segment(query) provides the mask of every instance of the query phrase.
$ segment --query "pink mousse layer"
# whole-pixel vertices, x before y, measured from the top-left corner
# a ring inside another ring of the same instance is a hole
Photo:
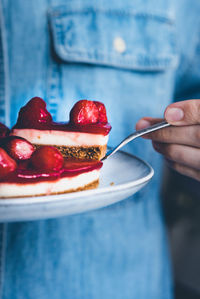
[[[60,146],[71,147],[76,146],[74,147],[87,146],[103,146],[107,144],[109,135],[93,134],[92,133],[78,132],[63,131],[55,130],[49,130],[27,129],[13,129],[10,135],[18,136],[24,138],[33,144],[44,145],[49,145]]]

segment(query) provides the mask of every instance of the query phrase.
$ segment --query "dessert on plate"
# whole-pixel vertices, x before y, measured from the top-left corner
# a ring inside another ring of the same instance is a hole
[[[51,115],[46,108],[46,103],[40,98],[36,97],[33,98],[20,110],[16,125],[12,129],[10,134],[23,137],[38,147],[42,145],[53,145],[61,152],[64,157],[75,157],[81,159],[88,159],[101,160],[106,152],[108,137],[111,127],[107,120],[106,110],[103,103],[95,101],[82,100],[77,102],[70,111],[70,118],[68,122],[62,123],[54,122]]]
[[[70,113],[70,121],[67,123],[54,123],[50,114],[46,109],[46,104],[41,98],[33,98],[20,110],[17,124],[13,127],[11,131],[4,125],[0,123],[0,198],[20,197],[56,194],[78,191],[98,187],[100,170],[103,164],[100,160],[105,154],[109,132],[111,128],[107,121],[105,106],[102,103],[84,100],[77,102],[72,109]]]

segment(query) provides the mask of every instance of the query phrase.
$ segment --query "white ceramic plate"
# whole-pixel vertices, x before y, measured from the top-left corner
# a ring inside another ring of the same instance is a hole
[[[103,167],[101,171],[100,184],[97,189],[65,194],[57,195],[24,198],[8,199],[0,199],[0,222],[20,221],[53,218],[61,216],[75,214],[107,206],[122,200],[135,193],[147,184],[148,181],[152,178],[154,171],[150,165],[138,158],[125,152],[119,151],[104,162]]]

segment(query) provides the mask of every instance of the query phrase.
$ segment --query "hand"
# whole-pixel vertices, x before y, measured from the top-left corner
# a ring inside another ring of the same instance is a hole
[[[165,128],[149,134],[143,138],[151,139],[155,150],[164,156],[170,166],[177,171],[182,174],[193,178],[200,181],[200,100],[189,100],[185,101],[174,103],[168,106],[165,111],[164,116],[167,121],[174,126]],[[138,121],[136,125],[137,130],[141,129],[153,124],[161,121],[163,119],[149,118],[151,117],[146,117]]]

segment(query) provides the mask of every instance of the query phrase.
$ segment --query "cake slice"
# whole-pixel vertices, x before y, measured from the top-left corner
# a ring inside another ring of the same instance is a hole
[[[41,98],[35,97],[30,100],[25,106],[20,109],[16,125],[10,130],[5,126],[0,124],[0,198],[34,196],[56,194],[78,191],[97,187],[99,183],[100,170],[103,164],[100,160],[103,158],[106,152],[108,137],[111,127],[107,120],[106,109],[102,103],[95,101],[82,100],[76,103],[70,112],[70,120],[65,123],[54,122],[51,115],[46,108],[46,104]]]
[[[106,110],[103,103],[96,101],[81,100],[76,103],[70,112],[70,118],[68,122],[62,123],[54,122],[51,115],[46,108],[46,103],[40,97],[34,97],[25,106],[21,108],[16,125],[12,129],[10,135],[20,136],[26,139],[33,144],[37,148],[44,145],[50,145],[56,147],[61,152],[64,157],[71,157],[81,159],[101,160],[104,156],[106,152],[109,133],[111,129],[111,127],[107,120]]]

